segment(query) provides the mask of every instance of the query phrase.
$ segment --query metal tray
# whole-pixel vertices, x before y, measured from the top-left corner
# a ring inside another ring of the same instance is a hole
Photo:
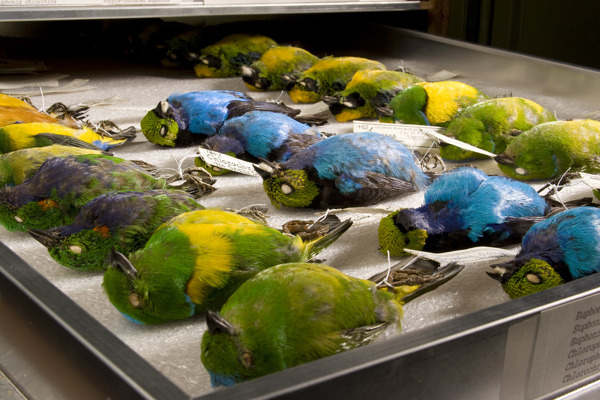
[[[594,382],[599,374],[593,373],[565,382],[548,381],[555,371],[545,361],[563,362],[558,353],[569,348],[569,343],[544,331],[558,320],[569,318],[575,310],[584,310],[598,303],[600,276],[593,276],[518,300],[486,304],[487,286],[475,290],[479,297],[465,297],[468,311],[461,315],[449,314],[442,320],[424,324],[367,346],[228,388],[200,393],[183,389],[180,381],[164,375],[160,361],[147,359],[133,342],[136,336],[120,337],[119,325],[107,327],[89,308],[94,298],[79,305],[72,294],[60,289],[63,282],[50,280],[44,275],[46,257],[34,254],[28,263],[14,253],[22,253],[20,236],[3,235],[0,240],[12,246],[0,245],[0,308],[3,321],[0,331],[0,368],[25,392],[35,398],[77,398],[84,392],[87,397],[181,399],[277,398],[302,399],[307,397],[361,399],[371,395],[409,398],[506,399],[523,398],[550,398]],[[370,56],[390,65],[402,64],[423,77],[445,68],[457,74],[457,78],[478,86],[491,95],[520,95],[554,108],[561,118],[577,118],[593,112],[600,99],[600,75],[597,71],[385,26],[369,26],[345,35],[343,41],[328,38],[321,44],[325,47],[336,45],[337,53]],[[153,70],[147,77],[150,86],[159,78],[153,73],[162,73],[167,82],[181,85],[178,90],[200,86],[196,80],[180,80],[179,76]],[[151,109],[145,105],[146,97],[141,93],[139,102],[116,116],[118,124]],[[359,263],[373,260],[370,266],[378,268],[387,263],[374,249],[357,257]],[[156,150],[138,141],[129,155],[146,155]],[[331,251],[328,255],[334,262],[348,261],[349,257]],[[350,236],[343,249],[354,248],[358,236]],[[283,212],[274,216],[275,222],[296,214]],[[138,89],[132,77],[132,87],[121,88],[129,94]],[[420,315],[412,315],[406,323],[417,323]],[[76,291],[85,297],[87,283]],[[460,286],[455,286],[453,295],[461,297]],[[239,81],[224,80],[235,88]],[[51,357],[52,362],[44,362],[42,355]],[[592,383],[583,392],[595,391]],[[358,235],[367,230],[359,224]],[[98,282],[98,276],[91,278],[91,285]],[[173,324],[172,329],[190,326]],[[127,71],[123,70],[123,80],[128,80]],[[418,205],[419,197],[408,200]],[[398,203],[390,202],[386,206],[395,207]],[[193,324],[202,325],[201,318]],[[239,199],[240,205],[249,199]],[[240,181],[230,178],[234,185]]]

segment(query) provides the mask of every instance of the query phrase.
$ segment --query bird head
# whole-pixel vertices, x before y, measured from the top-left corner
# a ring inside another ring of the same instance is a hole
[[[309,77],[305,77],[298,80],[294,80],[286,85],[288,93],[293,102],[298,103],[316,103],[321,99],[319,84],[315,79]]]
[[[339,122],[345,122],[368,116],[365,112],[364,108],[367,104],[364,98],[357,92],[352,92],[344,96],[322,96],[321,99],[328,105],[331,112]]]
[[[175,147],[179,131],[178,121],[172,116],[170,104],[166,101],[161,101],[155,109],[148,112],[143,118],[140,123],[141,130],[145,137],[152,143],[163,146]]]
[[[405,256],[409,254],[403,250],[405,249],[422,250],[425,245],[428,235],[427,231],[423,229],[417,229],[412,227],[402,208],[391,213],[380,221],[378,229],[379,247],[381,252],[385,254],[389,251],[390,256]]]
[[[18,207],[0,200],[0,222],[7,230],[14,231],[24,231],[28,228],[41,229],[46,229],[71,223],[72,215],[61,208],[57,202],[51,199],[43,199],[38,201],[31,201],[26,203],[22,206]]]
[[[144,259],[140,251],[130,254],[129,258],[115,250],[110,253],[110,264],[104,275],[103,286],[108,298],[118,311],[133,322],[141,324],[156,324],[191,317],[195,312],[195,306],[185,292],[185,284],[168,268],[151,268],[150,263],[164,263],[164,259],[158,259],[155,255],[152,260]]]
[[[255,169],[263,179],[263,187],[272,204],[277,208],[281,205],[292,208],[309,207],[321,191],[314,181],[311,180],[306,171],[302,170],[289,170],[281,168],[278,164],[261,159],[260,163],[254,166]]]
[[[278,333],[278,326],[271,326],[268,331],[258,328],[249,327],[246,331],[242,332],[217,312],[208,311],[206,316],[207,330],[203,336],[201,344],[201,361],[211,377],[211,383],[214,387],[219,386],[228,386],[281,370],[285,369],[285,364],[282,353],[277,344],[277,340],[269,340],[273,332]],[[255,352],[255,348],[261,350]]]
[[[249,89],[259,91],[266,91],[271,87],[272,83],[269,79],[262,75],[260,73],[256,67],[245,65],[241,65],[241,76],[244,83]]]
[[[494,159],[503,173],[512,178],[518,180],[525,180],[548,179],[555,177],[557,175],[559,159],[556,155],[546,157],[540,156],[539,152],[521,152],[517,155],[512,155],[511,146],[509,146],[505,152],[497,155]]]
[[[397,93],[397,95],[390,101],[389,106],[392,110],[393,120],[405,124],[426,125],[430,125],[428,120],[423,111],[424,111],[428,98],[427,91],[421,85],[413,85]]]
[[[46,230],[32,229],[27,230],[31,236],[47,248],[49,253],[58,263],[67,267],[80,270],[90,271],[105,270],[108,264],[108,257],[115,244],[110,235],[106,227],[99,227],[92,229],[85,229],[70,235],[63,235],[60,228],[55,228]]]
[[[545,261],[533,258],[525,261],[515,260],[512,263],[491,265],[492,271],[488,271],[487,274],[500,282],[505,292],[513,299],[534,293],[563,284],[564,280],[556,270],[549,264]]]

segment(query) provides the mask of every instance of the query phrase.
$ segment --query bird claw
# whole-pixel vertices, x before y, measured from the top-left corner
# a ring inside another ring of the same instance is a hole
[[[238,210],[234,209],[226,208],[225,211],[233,212],[240,215],[252,220],[266,224],[268,216],[267,215],[268,210],[266,207],[259,205],[255,205],[253,206],[249,206]]]
[[[428,172],[433,172],[442,173],[446,171],[446,167],[444,162],[442,158],[438,154],[432,153],[427,153],[420,161],[420,165],[423,171]]]
[[[326,235],[330,230],[330,225],[319,221],[305,220],[292,220],[285,223],[282,228],[284,233],[293,236],[300,236],[304,242],[305,241],[313,240]]]

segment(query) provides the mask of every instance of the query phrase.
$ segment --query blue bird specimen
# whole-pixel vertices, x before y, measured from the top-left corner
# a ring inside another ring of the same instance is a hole
[[[251,110],[261,110],[283,112],[294,116],[301,112],[278,103],[254,101],[248,96],[241,92],[225,90],[209,90],[192,92],[171,94],[165,101],[161,101],[155,109],[148,112],[141,121],[141,129],[146,138],[152,143],[163,146],[185,146],[199,143],[205,140],[208,136],[218,134],[224,122],[228,118],[239,115]]]
[[[519,242],[527,228],[536,222],[535,217],[543,217],[551,208],[544,199],[529,185],[509,178],[497,176],[488,176],[480,170],[472,167],[460,167],[437,177],[426,190],[424,204],[417,208],[406,208],[395,211],[381,220],[378,232],[380,250],[385,254],[388,250],[392,256],[406,256],[405,248],[430,251],[446,251],[485,245],[498,246]]]
[[[178,214],[204,208],[188,193],[178,190],[156,189],[158,190],[113,192],[98,196],[83,206],[70,224],[45,230],[28,229],[29,233],[39,242],[45,246],[52,258],[62,265],[74,269],[89,271],[103,270],[107,268],[111,250],[128,253],[143,247],[152,234],[160,225]]]
[[[420,269],[410,266],[403,270],[392,266],[390,285],[379,285],[380,280],[354,278],[326,265],[310,263],[290,263],[278,265],[262,271],[241,285],[226,302],[219,313],[207,311],[207,330],[203,336],[201,346],[201,360],[210,375],[212,386],[229,386],[348,350],[367,345],[388,329],[400,332],[403,313],[402,306],[413,299],[438,287],[456,276],[463,268],[457,264],[451,264],[434,270],[429,264]],[[378,276],[386,278],[387,272]]]
[[[211,136],[203,143],[202,147],[252,162],[257,162],[259,158],[277,162],[283,162],[288,160],[292,154],[321,140],[322,136],[319,131],[284,114],[265,111],[251,111],[241,116],[228,119],[223,125],[219,134]],[[208,168],[204,164],[195,164]],[[213,173],[214,169],[208,170]]]
[[[507,263],[492,265],[492,272],[487,272],[490,276],[500,281],[505,292],[513,299],[544,290],[600,271],[600,209],[593,207],[577,207],[556,214],[532,226],[522,240],[522,249],[513,260]]]
[[[282,206],[293,208],[305,207],[314,208],[332,208],[368,205],[402,194],[426,188],[430,179],[417,165],[414,154],[399,142],[387,136],[373,132],[363,132],[335,135],[322,140],[292,155],[287,162],[275,163],[264,160],[254,168],[263,178],[263,186],[274,207]]]
[[[134,162],[116,157],[93,154],[51,158],[44,162],[35,174],[20,185],[0,189],[0,224],[4,225],[8,230],[43,229],[70,224],[80,208],[94,198],[105,193],[122,190],[146,190],[171,188],[166,179],[154,177]],[[209,193],[215,189],[207,183],[198,182],[201,189],[205,187]]]

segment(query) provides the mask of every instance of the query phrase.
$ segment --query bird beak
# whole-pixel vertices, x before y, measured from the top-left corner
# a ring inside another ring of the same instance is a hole
[[[380,107],[376,107],[377,112],[382,116],[387,117],[392,117],[393,115],[393,111],[390,107],[382,106],[378,106]]]
[[[514,158],[506,154],[502,153],[493,158],[497,163],[506,165],[510,165],[514,164]]]
[[[211,334],[224,333],[231,335],[236,335],[236,331],[234,326],[226,320],[219,314],[215,312],[208,310],[206,316],[206,320],[208,329]]]
[[[492,270],[490,271],[486,271],[487,275],[501,283],[505,283],[508,280],[509,276],[507,268],[507,266],[502,264],[495,264],[497,265],[492,265],[490,266]]]
[[[110,255],[110,265],[111,267],[120,269],[128,278],[133,279],[137,278],[138,274],[137,270],[135,268],[131,263],[126,256],[121,253],[116,251],[113,249]]]
[[[62,241],[63,237],[58,231],[54,230],[45,230],[31,229],[27,229],[27,232],[36,240],[43,245],[48,248],[53,247],[57,245]]]
[[[279,168],[277,164],[261,158],[259,158],[259,164],[253,164],[254,168],[259,175],[264,179],[266,179],[270,177],[277,172]]]
[[[336,96],[321,96],[322,101],[329,106],[339,103],[340,99]]]

